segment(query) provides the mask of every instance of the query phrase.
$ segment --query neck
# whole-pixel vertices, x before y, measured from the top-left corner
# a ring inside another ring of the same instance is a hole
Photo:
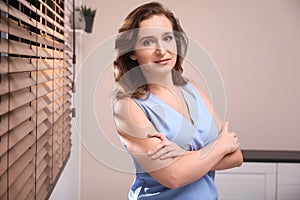
[[[148,83],[150,92],[156,93],[154,92],[156,91],[160,91],[166,89],[170,90],[174,90],[175,85],[173,84],[173,80],[171,70],[164,70],[166,71],[161,71],[148,73],[143,72],[146,82]]]

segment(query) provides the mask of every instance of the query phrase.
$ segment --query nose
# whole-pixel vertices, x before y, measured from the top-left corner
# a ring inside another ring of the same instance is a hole
[[[167,50],[160,41],[157,45],[156,49],[156,53],[159,54],[164,54],[168,51]]]

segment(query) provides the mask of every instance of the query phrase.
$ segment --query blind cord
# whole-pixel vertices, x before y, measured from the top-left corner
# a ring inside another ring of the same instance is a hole
[[[9,199],[10,188],[9,185],[9,166],[10,158],[9,160],[10,146],[10,136],[9,138],[10,132],[10,105],[11,101],[10,100],[10,94],[11,90],[10,85],[10,63],[9,58],[7,64],[8,66],[8,77],[7,75],[8,83],[8,115],[7,124],[8,128],[7,135],[8,136],[7,139],[7,199]],[[8,52],[6,56],[7,56],[8,59],[9,57],[10,47],[9,43],[10,39],[9,40],[10,28],[10,23],[8,23],[8,27],[7,39],[8,43],[7,52]],[[7,11],[7,17],[9,17],[10,9],[8,6]],[[8,0],[5,2],[8,3]]]

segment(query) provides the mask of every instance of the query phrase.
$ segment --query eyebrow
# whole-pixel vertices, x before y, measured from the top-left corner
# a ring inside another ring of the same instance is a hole
[[[141,41],[145,39],[152,39],[156,37],[149,35],[151,36],[146,36],[142,37],[139,41]],[[163,35],[163,36],[166,35],[172,34],[173,36],[173,32],[169,31],[168,32],[164,32]]]
[[[153,36],[145,36],[141,38],[140,41],[147,39],[153,39],[155,37]]]

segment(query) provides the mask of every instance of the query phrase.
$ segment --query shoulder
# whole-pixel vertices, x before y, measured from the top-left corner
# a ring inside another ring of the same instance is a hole
[[[137,110],[138,110],[139,107],[135,101],[130,98],[120,98],[122,99],[118,99],[114,104],[113,108],[114,114],[115,116],[119,116],[125,114],[130,114],[127,112],[133,112]]]
[[[123,98],[118,100],[117,100],[114,105],[113,110],[115,123],[117,127],[119,133],[124,133],[128,134],[129,131],[131,135],[134,134],[139,134],[139,131],[143,128],[149,126],[150,122],[146,116],[144,112],[140,107],[133,99],[129,98]]]
[[[210,100],[207,96],[196,83],[192,82],[189,82],[195,89],[198,93],[204,102],[209,111],[211,115],[215,115],[215,112],[212,104]]]
[[[210,100],[206,95],[200,88],[201,87],[199,87],[193,82],[189,82],[196,90],[199,94],[203,100],[205,104],[208,109],[208,110],[213,117],[219,131],[220,131],[222,126],[223,122],[216,112],[215,111],[213,105]]]
[[[189,80],[188,84],[190,84],[196,91],[201,97],[204,101],[205,103],[208,107],[212,106],[211,102],[207,96],[197,84],[193,81]]]

